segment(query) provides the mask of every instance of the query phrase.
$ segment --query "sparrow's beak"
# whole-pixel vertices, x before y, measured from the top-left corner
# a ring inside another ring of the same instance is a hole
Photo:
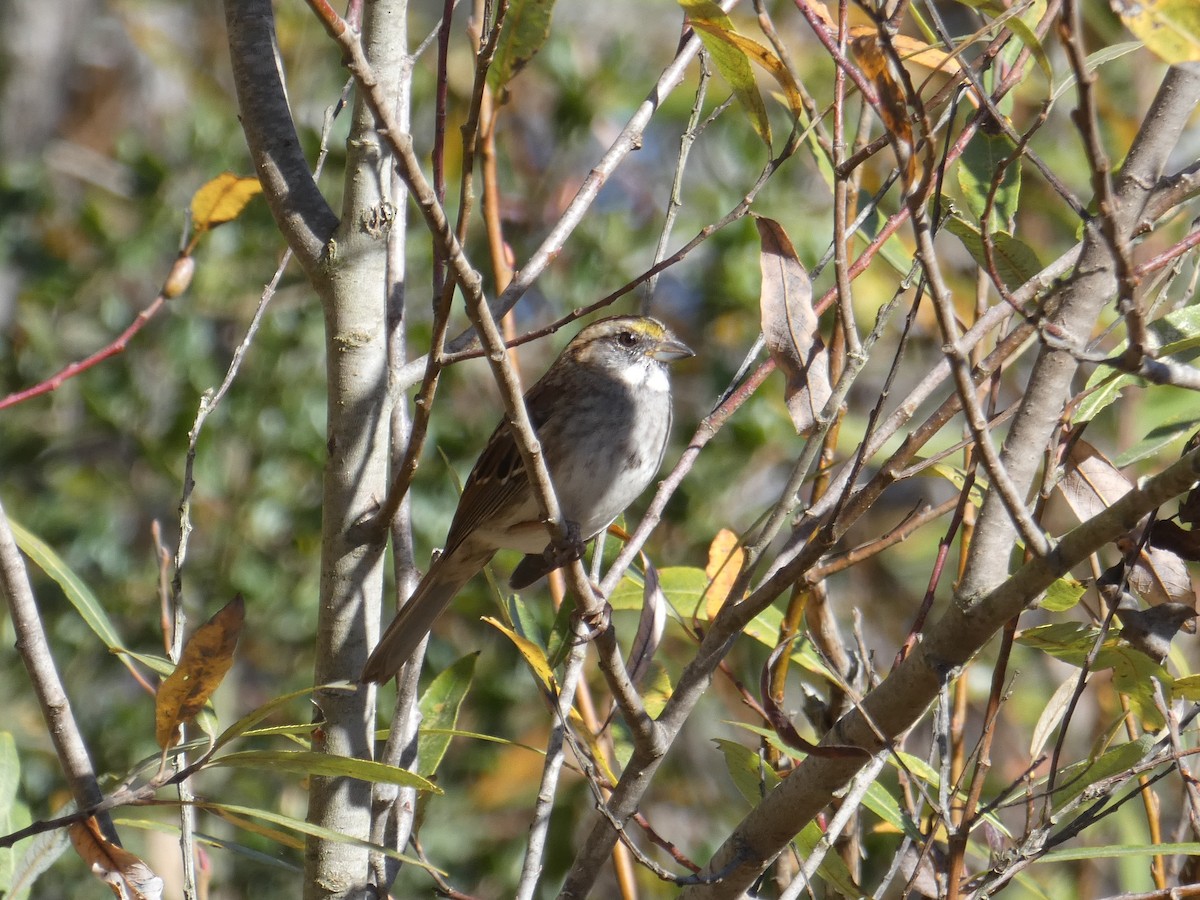
[[[670,362],[694,356],[695,352],[675,337],[661,339],[648,354],[652,358],[665,362]]]

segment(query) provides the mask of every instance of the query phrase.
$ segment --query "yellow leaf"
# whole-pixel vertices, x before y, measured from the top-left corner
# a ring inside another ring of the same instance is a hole
[[[710,621],[714,618],[724,604],[734,581],[740,573],[746,552],[739,546],[739,540],[736,534],[727,529],[722,529],[714,538],[709,548],[708,561],[705,571],[711,583],[706,598],[706,611]]]
[[[256,177],[239,177],[229,171],[215,177],[199,189],[193,196],[191,203],[191,212],[194,230],[199,233],[235,219],[254,196],[262,192],[261,185]]]
[[[185,645],[179,663],[171,674],[161,684],[156,697],[156,739],[164,750],[178,742],[180,726],[197,715],[220,683],[230,667],[244,618],[244,600],[239,594],[206,623],[198,628]]]
[[[1113,0],[1112,5],[1128,29],[1162,60],[1172,65],[1200,61],[1200,5],[1194,0]]]
[[[557,688],[553,672],[550,667],[546,656],[542,649],[533,642],[512,630],[493,617],[483,617],[483,621],[494,626],[508,637],[515,645],[542,684],[543,688],[552,694],[557,694]]]

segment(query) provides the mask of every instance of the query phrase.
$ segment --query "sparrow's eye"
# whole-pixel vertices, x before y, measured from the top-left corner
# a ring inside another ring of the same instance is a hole
[[[637,344],[637,338],[631,331],[623,331],[618,334],[617,338],[619,343],[624,347],[630,348]]]

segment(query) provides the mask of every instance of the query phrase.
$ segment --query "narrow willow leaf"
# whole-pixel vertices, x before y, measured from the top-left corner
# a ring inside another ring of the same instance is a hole
[[[218,736],[213,746],[214,750],[219,749],[238,737],[249,732],[260,722],[295,699],[311,694],[317,690],[340,690],[350,692],[357,690],[359,686],[341,682],[296,690],[271,700],[242,717]],[[313,726],[309,725],[309,731]]]
[[[122,641],[106,612],[86,584],[48,545],[11,518],[10,525],[19,548],[49,577],[58,584],[85,622],[111,652],[124,653]]]
[[[1029,751],[1030,757],[1035,758],[1041,753],[1044,746],[1057,727],[1065,713],[1079,680],[1077,673],[1071,673],[1058,687],[1042,711],[1034,728]]]
[[[694,28],[730,44],[773,76],[781,89],[783,101],[797,121],[806,121],[807,115],[804,108],[802,94],[790,71],[774,52],[755,41],[734,31],[718,27],[708,20],[702,19],[693,19],[692,23]]]
[[[493,617],[483,617],[483,621],[498,629],[513,642],[545,690],[552,695],[557,695],[556,679],[550,667],[546,654],[543,649],[532,641],[509,628]]]
[[[398,767],[367,760],[312,751],[252,750],[227,754],[211,760],[209,766],[252,769],[264,772],[286,772],[291,774],[354,778],[365,782],[393,784],[438,794],[442,793],[441,789],[420,775]]]
[[[1122,744],[1102,754],[1094,760],[1087,760],[1068,767],[1059,772],[1055,782],[1062,787],[1054,793],[1054,811],[1060,810],[1076,797],[1093,785],[1126,771],[1137,765],[1154,746],[1155,738],[1151,735],[1145,735],[1137,740]]]
[[[296,832],[333,842],[361,848],[380,853],[390,858],[431,871],[436,871],[429,864],[400,853],[393,849],[371,843],[337,831],[309,823],[303,820],[269,811],[228,804],[196,801],[192,804],[198,808],[210,811],[238,825],[235,817],[240,816],[266,821]]]
[[[475,652],[464,656],[438,674],[426,690],[419,703],[423,726],[418,739],[418,758],[416,770],[423,778],[432,778],[450,743],[450,735],[444,731],[434,732],[425,729],[454,729],[461,706],[470,688],[479,654]]]
[[[713,0],[679,0],[701,42],[712,57],[719,73],[730,87],[750,122],[752,128],[769,149],[772,143],[772,134],[763,99],[755,81],[748,57],[744,50],[728,39],[728,35],[736,32],[732,22],[724,11]]]

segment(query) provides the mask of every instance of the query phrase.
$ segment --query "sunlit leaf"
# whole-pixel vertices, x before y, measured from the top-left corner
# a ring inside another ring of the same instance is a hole
[[[483,621],[498,629],[512,641],[528,664],[546,691],[553,695],[557,694],[556,680],[545,653],[542,648],[528,639],[518,634],[493,617],[483,617]]]
[[[752,806],[756,806],[767,793],[781,782],[780,776],[755,751],[735,741],[718,738],[713,740],[723,754],[727,771],[741,796]]]
[[[225,172],[215,177],[196,191],[191,202],[192,227],[197,234],[236,219],[252,199],[263,191],[257,177],[240,177],[231,172]]]
[[[1149,49],[1170,66],[1200,61],[1200,5],[1193,0],[1112,0],[1112,6],[1129,30],[1144,42]]]
[[[773,76],[781,89],[783,101],[797,120],[803,121],[806,117],[800,90],[790,71],[774,52],[757,42],[734,31],[718,27],[710,21],[703,19],[692,19],[693,28],[730,44]]]
[[[711,581],[706,600],[706,613],[709,620],[714,619],[726,600],[733,583],[741,571],[745,555],[737,535],[728,529],[721,529],[710,543],[705,573]]]
[[[210,760],[209,766],[251,769],[263,772],[283,772],[299,775],[316,775],[332,777],[347,777],[369,782],[399,785],[433,793],[442,793],[441,789],[425,778],[405,769],[373,761],[313,751],[249,750],[224,755]]]
[[[195,717],[221,682],[231,666],[244,618],[244,601],[239,594],[192,634],[186,643],[175,671],[162,682],[157,693],[155,722],[156,740],[165,749],[179,742],[180,726]]]
[[[697,36],[711,56],[719,72],[731,89],[748,118],[753,129],[769,149],[772,142],[771,130],[764,103],[755,81],[748,57],[745,51],[730,41],[727,35],[737,32],[727,14],[712,0],[678,0],[694,27]]]
[[[1064,612],[1076,606],[1086,590],[1086,585],[1069,576],[1063,576],[1050,585],[1038,606],[1042,609],[1051,612]]]
[[[1060,810],[1091,786],[1128,770],[1139,763],[1154,746],[1155,738],[1151,735],[1145,735],[1137,740],[1122,744],[1107,751],[1094,760],[1086,760],[1067,767],[1057,774],[1056,783],[1059,787],[1054,793],[1054,810]]]
[[[17,522],[10,518],[9,523],[18,546],[48,577],[55,581],[89,627],[112,653],[125,653],[121,639],[103,607],[87,585],[58,555],[52,548]]]

